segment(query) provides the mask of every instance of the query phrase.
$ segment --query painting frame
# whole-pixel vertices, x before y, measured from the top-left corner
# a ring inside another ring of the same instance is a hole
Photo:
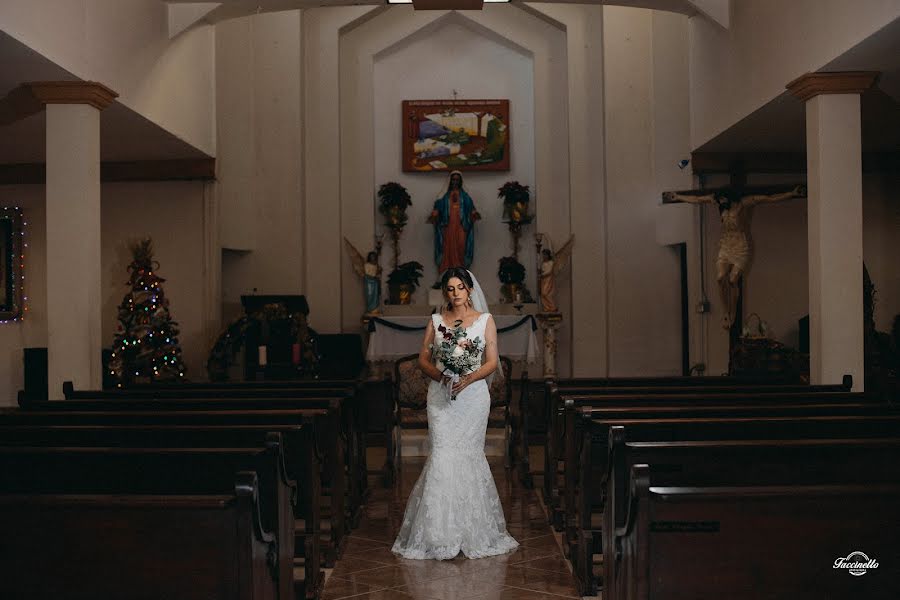
[[[510,142],[510,101],[506,99],[436,99],[432,100],[405,100],[401,102],[402,168],[404,172],[498,171],[509,171],[511,167]]]
[[[19,207],[0,207],[0,322],[20,321],[24,316],[24,215]]]

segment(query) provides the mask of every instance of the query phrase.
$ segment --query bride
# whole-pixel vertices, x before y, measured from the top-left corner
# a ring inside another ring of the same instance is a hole
[[[497,490],[484,453],[486,429],[490,409],[489,378],[499,366],[496,328],[479,285],[472,274],[463,268],[451,268],[443,273],[441,283],[447,302],[446,309],[432,316],[432,325],[427,327],[418,361],[419,368],[431,379],[427,396],[427,411],[430,454],[409,498],[400,531],[392,548],[393,552],[409,559],[452,559],[462,552],[467,558],[480,558],[506,553],[518,547],[518,542],[509,535]],[[455,384],[442,374],[443,365],[433,363],[430,348],[439,329],[451,329],[458,319],[470,340],[479,337],[485,341],[481,367],[465,375]],[[456,398],[450,401],[450,385]]]

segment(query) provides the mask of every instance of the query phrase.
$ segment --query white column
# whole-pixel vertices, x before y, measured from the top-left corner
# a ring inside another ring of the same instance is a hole
[[[47,247],[48,387],[51,398],[61,398],[63,381],[71,380],[77,389],[100,389],[101,383],[101,281],[100,143],[100,109],[108,105],[116,95],[101,85],[83,82],[32,84],[34,95],[46,104],[46,225]]]
[[[75,104],[47,106],[47,173],[46,177],[47,243],[48,382],[51,398],[60,397],[63,381],[72,380],[77,389],[99,389],[101,384],[100,214],[100,197],[99,110],[89,105]]]
[[[844,374],[853,375],[853,391],[863,391],[864,381],[862,179],[860,93],[874,83],[876,74],[851,74],[824,73],[808,75],[787,87],[806,102],[808,202],[808,238],[811,384],[840,383]]]

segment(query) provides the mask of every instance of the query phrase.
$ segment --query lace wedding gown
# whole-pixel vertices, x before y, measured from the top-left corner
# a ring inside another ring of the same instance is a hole
[[[427,412],[430,453],[423,470],[410,495],[399,534],[391,551],[409,559],[453,559],[461,550],[467,558],[480,558],[506,553],[518,547],[518,542],[509,535],[497,490],[484,453],[485,438],[490,406],[490,398],[486,381],[482,379],[469,385],[451,402],[439,382],[431,381],[427,396]],[[483,341],[488,313],[482,313],[466,331],[469,338],[480,337]],[[440,314],[432,315],[432,324],[436,331],[442,322]],[[438,360],[437,368],[444,370]]]

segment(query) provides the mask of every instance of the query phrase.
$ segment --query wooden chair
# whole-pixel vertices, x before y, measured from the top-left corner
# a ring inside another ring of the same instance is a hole
[[[402,429],[427,429],[427,392],[430,381],[417,366],[418,353],[405,356],[395,361],[394,366],[393,395],[393,452],[396,457],[395,468],[399,468],[402,451]],[[512,365],[509,358],[501,356],[500,361],[503,368],[503,375],[495,374],[490,390],[491,406],[488,422],[488,428],[503,428],[505,433],[505,466],[510,469],[512,461],[514,433],[510,407],[512,397],[511,374]]]

